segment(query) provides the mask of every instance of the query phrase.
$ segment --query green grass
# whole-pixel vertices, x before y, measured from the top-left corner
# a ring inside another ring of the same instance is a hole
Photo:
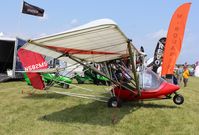
[[[28,94],[31,88],[24,83],[26,82],[15,81],[17,82],[0,83],[0,135],[58,135],[62,134],[67,135],[80,135],[84,134],[89,135],[93,135],[97,134],[102,135],[107,135],[111,134],[120,135],[124,134],[141,135],[197,135],[199,131],[199,78],[190,78],[189,81],[188,87],[184,88],[182,87],[179,92],[185,97],[185,103],[180,106],[175,105],[172,100],[164,100],[139,102],[137,103],[133,102],[125,103],[122,108],[111,109],[107,107],[106,103],[90,100],[66,96],[56,94],[52,93],[38,92],[32,95]],[[103,86],[83,85],[85,87],[99,91],[105,91],[107,88]],[[76,87],[65,91],[71,91],[75,89],[74,91],[78,91]],[[59,88],[53,87],[52,90],[59,90]]]

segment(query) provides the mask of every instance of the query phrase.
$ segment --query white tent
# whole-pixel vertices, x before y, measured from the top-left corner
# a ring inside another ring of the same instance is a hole
[[[199,77],[199,65],[195,67],[195,69],[194,76]]]

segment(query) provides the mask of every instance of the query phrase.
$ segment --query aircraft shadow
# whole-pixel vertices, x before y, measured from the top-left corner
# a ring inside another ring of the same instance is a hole
[[[138,106],[136,107],[140,106],[138,107],[149,108],[162,108],[169,109],[180,108],[178,106],[174,105],[169,105],[157,104],[144,102],[140,101],[142,102],[133,102],[133,106]]]
[[[103,103],[96,101],[88,104],[83,104],[69,108],[66,108],[62,110],[45,115],[39,118],[39,120],[46,121],[66,123],[84,123],[94,125],[98,125],[105,126],[117,124],[126,114],[132,113],[142,107],[147,108],[166,108],[170,109],[177,108],[174,106],[160,105],[149,103],[151,104],[145,104],[138,102],[136,102],[132,104],[132,102],[126,103],[121,107],[123,108],[108,108],[106,105],[106,103]]]
[[[53,93],[44,93],[40,94],[36,93],[28,93],[30,94],[26,94],[28,95],[23,97],[23,98],[28,99],[36,99],[34,100],[41,99],[57,99],[62,98],[67,96],[59,94]]]

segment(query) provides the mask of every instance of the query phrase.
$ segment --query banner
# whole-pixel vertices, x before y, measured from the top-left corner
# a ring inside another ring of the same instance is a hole
[[[181,50],[181,48],[183,40],[185,28],[186,23],[188,15],[190,9],[191,3],[186,3],[177,8],[177,9],[173,15],[171,20],[167,35],[167,38],[164,52],[163,57],[162,71],[161,75],[164,76],[167,74],[173,74],[176,61],[178,57]]]
[[[23,4],[22,13],[36,16],[40,16],[43,17],[44,13],[44,9],[37,7],[28,3],[24,1]]]
[[[164,50],[166,39],[164,36],[163,38],[161,38],[158,42],[154,53],[154,57],[152,70],[156,73],[157,73],[157,70],[161,65],[163,57]]]

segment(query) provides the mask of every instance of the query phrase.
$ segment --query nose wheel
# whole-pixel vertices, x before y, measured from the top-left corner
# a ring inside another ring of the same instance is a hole
[[[178,105],[179,105],[183,104],[184,100],[184,97],[182,95],[178,94],[176,94],[173,98],[173,102]]]

